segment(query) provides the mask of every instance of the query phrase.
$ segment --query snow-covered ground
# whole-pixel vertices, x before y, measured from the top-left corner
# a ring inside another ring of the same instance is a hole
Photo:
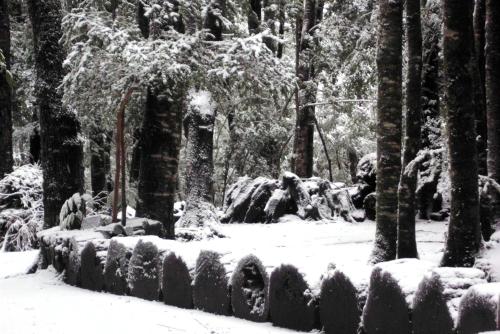
[[[93,292],[65,285],[53,270],[43,270],[31,275],[24,274],[32,265],[38,255],[36,251],[20,253],[0,253],[0,334],[35,333],[39,334],[104,332],[133,333],[189,333],[193,334],[256,333],[294,333],[290,331],[273,327],[269,324],[258,324],[229,317],[217,316],[197,311],[180,309],[157,302],[150,302],[130,297]],[[327,270],[329,264],[333,264],[347,274],[355,284],[366,284],[371,270],[368,262],[376,226],[373,222],[354,224],[342,222],[305,222],[288,215],[281,223],[268,225],[223,225],[223,231],[228,238],[185,243],[157,239],[156,237],[142,237],[154,241],[160,248],[174,250],[189,263],[194,262],[200,249],[214,249],[220,251],[225,259],[233,263],[249,253],[253,253],[263,260],[264,264],[270,267],[283,263],[294,264],[305,275],[310,284],[314,285]],[[416,229],[420,258],[436,266],[442,255],[444,236],[447,227],[446,223],[418,221]],[[118,238],[122,242],[132,247],[138,238]]]
[[[269,324],[259,324],[231,317],[217,316],[194,310],[185,310],[165,305],[159,302],[151,302],[132,297],[93,292],[64,284],[53,268],[28,275],[18,275],[8,278],[0,278],[0,334],[68,334],[109,333],[134,334],[143,333],[154,334],[158,333],[219,334],[233,333],[246,334],[283,334],[296,332],[273,327]],[[8,256],[11,261],[26,257],[21,253],[14,253]],[[1,253],[0,263],[4,263],[6,253]],[[12,274],[18,274],[18,270],[11,265]],[[3,274],[11,275],[4,270]]]
[[[230,224],[221,226],[221,231],[227,238],[218,238],[186,243],[177,241],[165,240],[150,236],[140,238],[155,243],[160,250],[167,250],[174,251],[186,261],[189,267],[193,267],[200,250],[215,250],[223,255],[221,260],[226,266],[226,270],[230,273],[240,259],[249,254],[257,256],[270,271],[281,264],[290,264],[296,266],[303,275],[313,289],[318,287],[322,275],[326,273],[331,264],[341,270],[357,285],[367,285],[372,267],[368,263],[375,233],[375,223],[369,221],[362,223],[349,223],[342,221],[304,221],[294,215],[287,215],[276,224]],[[437,265],[441,259],[445,233],[447,225],[441,222],[434,222],[418,221],[416,228],[420,259],[428,261]],[[121,242],[133,248],[137,241],[138,237],[116,238]]]

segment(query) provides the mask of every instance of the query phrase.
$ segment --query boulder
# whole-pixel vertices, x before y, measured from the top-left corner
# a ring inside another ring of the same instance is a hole
[[[252,321],[261,322],[267,321],[269,316],[269,279],[266,270],[259,259],[253,255],[249,255],[240,260],[233,273],[231,279],[231,297],[233,313],[237,317]]]
[[[358,307],[357,293],[356,289],[347,276],[339,270],[331,270],[321,284],[319,308],[320,319],[323,329],[326,334],[356,334],[359,325],[361,312]]]
[[[366,217],[367,219],[371,220],[375,220],[376,218],[376,194],[377,193],[373,192],[368,195],[365,198],[363,202],[363,207],[365,211]]]
[[[140,298],[148,300],[157,300],[159,296],[159,272],[158,267],[159,255],[157,247],[151,242],[144,242],[140,239],[134,248],[128,267],[128,272],[127,279],[131,295]]]
[[[193,299],[192,276],[186,264],[182,258],[177,256],[175,253],[171,252],[164,258],[163,265],[162,284],[163,300],[165,304],[188,309],[193,309]]]
[[[319,327],[319,320],[317,299],[304,279],[295,266],[289,265],[282,265],[274,269],[270,277],[269,300],[271,321],[274,325],[294,330],[305,331],[310,331]]]
[[[197,259],[193,287],[193,299],[195,308],[211,313],[222,315],[231,315],[231,295],[226,270],[220,260],[221,255],[212,251],[202,251]]]

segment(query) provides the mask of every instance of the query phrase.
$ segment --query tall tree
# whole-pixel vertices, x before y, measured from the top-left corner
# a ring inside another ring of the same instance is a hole
[[[12,130],[12,89],[8,77],[9,77],[11,45],[9,9],[9,0],[0,0],[0,47],[4,60],[0,59],[0,63],[3,63],[0,71],[0,180],[6,174],[12,171],[13,165]]]
[[[378,37],[378,49],[377,60],[378,82],[377,127],[377,180],[376,231],[375,241],[371,261],[375,263],[394,259],[396,255],[397,227],[398,187],[401,170],[402,111],[402,20],[403,4],[402,0],[379,0]]]
[[[250,0],[249,2],[248,17],[248,29],[250,34],[255,34],[259,33],[262,17],[262,0]]]
[[[91,159],[90,168],[92,193],[95,198],[97,195],[100,201],[104,201],[107,196],[107,183],[110,170],[110,162],[111,146],[110,139],[106,132],[103,132],[99,124],[97,124],[91,127],[89,136],[90,142],[90,149]]]
[[[473,74],[474,92],[474,104],[475,110],[477,139],[478,161],[479,172],[482,176],[487,174],[487,133],[486,110],[485,79],[485,15],[486,11],[485,4],[485,0],[476,0],[475,2],[473,18],[474,40]]]
[[[279,38],[282,39],[284,38],[285,30],[286,17],[285,8],[286,3],[285,0],[278,0],[278,16],[279,26],[278,30]],[[283,55],[284,47],[284,43],[280,41],[278,44],[277,49],[277,57],[281,59]]]
[[[276,16],[278,15],[277,11],[278,9],[277,5],[276,0],[263,0],[263,5],[264,19],[265,27],[270,30],[270,35],[263,38],[263,40],[266,46],[275,54],[277,50],[277,45],[275,40],[276,34]]]
[[[486,0],[486,78],[488,134],[488,175],[498,182],[500,182],[500,86],[500,2],[496,0]]]
[[[217,112],[217,108],[210,92],[206,90],[191,90],[186,113],[183,120],[186,139],[186,205],[185,212],[176,225],[192,234],[193,228],[204,234],[206,229],[214,231],[212,227],[220,222],[219,221],[212,203],[214,198],[213,175],[214,168],[213,157],[214,126]],[[209,41],[216,42],[222,41],[223,24],[221,16],[226,5],[225,0],[212,0],[208,6],[204,20],[204,28],[207,33],[205,38]],[[192,236],[183,236],[191,239]]]
[[[185,95],[185,85],[168,78],[166,83],[159,72],[157,79],[150,82],[147,91],[146,102],[142,127],[140,144],[140,167],[138,189],[138,198],[137,215],[161,221],[164,228],[164,234],[166,238],[175,238],[173,209],[176,194],[180,146],[182,131],[182,117]],[[184,24],[180,15],[169,15],[174,19],[166,23],[163,29],[173,29],[180,33],[184,33]],[[156,38],[154,26],[148,29],[142,28],[144,37]],[[170,0],[168,9],[175,13],[179,13],[178,1]],[[143,21],[139,14],[139,22]],[[138,11],[141,13],[141,6]]]
[[[418,257],[415,232],[415,217],[416,213],[415,202],[415,195],[417,183],[417,170],[409,172],[405,170],[409,163],[416,158],[420,145],[422,111],[421,102],[422,52],[422,40],[421,17],[420,0],[406,0],[405,4],[406,18],[406,31],[408,55],[406,97],[406,135],[404,141],[404,147],[402,171],[398,194],[398,220],[397,253],[397,258],[414,258]]]
[[[478,197],[478,166],[476,145],[475,116],[473,101],[472,73],[473,41],[472,2],[460,0],[443,0],[444,28],[444,70],[447,110],[448,139],[449,153],[449,169],[451,185],[451,212],[448,233],[444,255],[441,262],[442,266],[472,266],[474,262],[474,257],[479,248],[481,238],[480,233]]]
[[[311,177],[313,173],[313,167],[315,112],[314,106],[309,105],[315,102],[316,92],[316,86],[313,80],[313,70],[311,62],[312,58],[314,41],[313,34],[313,28],[316,23],[316,0],[304,0],[304,6],[300,33],[300,37],[297,41],[298,57],[297,71],[298,83],[298,87],[296,107],[296,121],[292,165],[293,171],[300,177]],[[297,24],[301,21],[297,19]]]
[[[423,8],[423,18],[422,22],[423,38],[423,55],[422,78],[422,102],[423,122],[421,130],[421,147],[427,149],[438,149],[440,146],[439,139],[441,136],[440,84],[440,55],[441,49],[440,45],[441,35],[441,22],[434,17],[440,13],[440,5],[436,2],[440,0],[434,0],[426,3]]]
[[[43,174],[43,181],[44,223],[47,228],[56,225],[61,207],[65,200],[77,192],[83,192],[84,181],[82,159],[83,155],[82,144],[80,137],[80,124],[76,114],[63,107],[59,87],[62,82],[64,74],[62,65],[65,58],[64,50],[59,44],[62,34],[61,25],[62,15],[61,2],[57,0],[29,0],[28,4],[30,17],[33,30],[35,51],[36,81],[36,95],[40,118],[41,154]]]

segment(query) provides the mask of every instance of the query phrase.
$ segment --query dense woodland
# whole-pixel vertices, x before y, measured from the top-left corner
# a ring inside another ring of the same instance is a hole
[[[190,239],[194,230],[203,230],[206,237],[220,237],[216,226],[222,222],[273,222],[286,212],[311,220],[324,219],[323,206],[328,205],[354,224],[367,218],[375,219],[376,234],[371,261],[376,263],[397,258],[418,257],[415,229],[416,219],[450,220],[442,266],[472,266],[482,240],[489,240],[498,217],[500,170],[500,2],[493,0],[377,0],[306,0],[302,1],[266,0],[1,0],[0,5],[0,178],[5,176],[2,192],[8,192],[10,172],[24,168],[27,175],[41,169],[43,180],[38,198],[32,185],[12,193],[0,193],[0,236],[18,238],[18,248],[36,247],[36,232],[61,224],[67,229],[80,228],[82,217],[93,211],[126,225],[127,207],[135,209],[135,215],[162,222],[161,237]],[[23,218],[9,216],[8,209],[29,196],[31,201]],[[337,204],[315,204],[304,184],[315,181],[324,201]],[[82,213],[66,220],[73,204]],[[181,202],[183,217],[176,216],[175,202]],[[347,189],[348,196],[333,191],[331,187]]]

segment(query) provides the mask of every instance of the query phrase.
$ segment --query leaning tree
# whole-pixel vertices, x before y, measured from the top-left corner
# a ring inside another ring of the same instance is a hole
[[[36,102],[39,114],[41,142],[41,153],[43,176],[44,223],[47,228],[57,224],[60,210],[64,201],[75,193],[82,192],[84,184],[82,159],[83,155],[82,144],[80,136],[80,124],[76,114],[62,106],[62,95],[59,89],[64,77],[63,64],[65,57],[64,49],[58,44],[62,36],[61,22],[63,14],[60,0],[29,0],[28,4],[34,39],[36,76]]]
[[[376,189],[377,193],[376,216],[376,236],[371,261],[375,263],[394,259],[396,255],[398,195],[398,187],[401,169],[402,112],[402,22],[403,0],[379,0],[378,43],[377,66],[379,82],[378,87],[377,122],[377,182]]]
[[[473,103],[472,70],[471,62],[473,58],[473,38],[472,7],[470,2],[459,0],[444,0],[443,4],[444,24],[444,70],[447,111],[446,118],[448,126],[449,168],[451,187],[451,212],[448,233],[444,255],[441,262],[442,266],[472,266],[481,241],[479,218],[478,175],[478,166],[476,145],[475,112]]]

